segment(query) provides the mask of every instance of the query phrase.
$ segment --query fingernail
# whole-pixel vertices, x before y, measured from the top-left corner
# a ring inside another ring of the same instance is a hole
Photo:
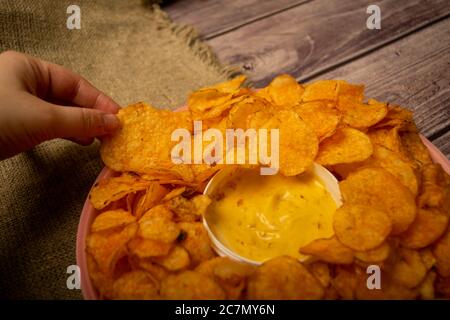
[[[106,114],[104,115],[103,115],[105,130],[109,132],[113,131],[119,128],[120,126],[120,122],[115,114]]]

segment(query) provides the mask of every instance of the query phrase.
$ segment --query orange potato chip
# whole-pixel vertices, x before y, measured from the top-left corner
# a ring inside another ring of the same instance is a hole
[[[307,85],[306,86],[302,96],[302,101],[304,102],[320,100],[328,100],[337,101],[338,95],[338,87],[339,81],[335,80],[320,80]]]
[[[165,268],[170,271],[177,271],[185,268],[189,266],[190,262],[189,254],[183,247],[179,245],[175,245],[166,256],[154,257],[152,260]]]
[[[388,215],[384,212],[375,208],[362,205],[346,203],[335,211],[333,225],[338,240],[346,246],[357,251],[363,251],[372,249],[380,245],[390,233],[392,229],[392,225]]]
[[[171,275],[162,281],[161,286],[161,296],[166,299],[175,300],[190,300],[194,299],[198,300],[207,299],[209,300],[214,299],[225,299],[225,292],[213,279],[198,272],[194,271],[184,271],[180,273]]]
[[[420,193],[418,199],[418,206],[421,208],[435,208],[443,206],[445,203],[446,189],[445,182],[440,179],[440,174],[447,175],[442,172],[442,168],[437,164],[427,164],[422,166],[421,170],[422,183]],[[448,207],[443,210],[447,209],[447,213],[449,209]]]
[[[318,280],[296,259],[289,256],[281,256],[267,261],[262,264],[248,280],[247,295],[249,299],[256,300],[281,299],[293,300],[306,299],[319,299],[323,297],[324,291]]]
[[[378,263],[384,261],[389,257],[390,251],[391,251],[390,246],[387,242],[383,242],[382,244],[372,249],[364,251],[355,251],[355,258],[363,262],[374,263]]]
[[[398,251],[399,255],[399,259],[394,265],[391,271],[392,275],[392,279],[396,282],[408,288],[413,288],[419,285],[425,277],[427,270],[421,258],[420,254],[416,251],[408,249],[403,248]]]
[[[312,127],[320,141],[332,135],[336,130],[341,118],[339,111],[333,107],[328,107],[324,101],[316,101],[299,104],[293,107],[293,109],[300,117],[303,120]]]
[[[312,129],[293,111],[287,110],[281,110],[274,115],[268,122],[264,124],[264,128],[271,129],[279,129],[279,169],[280,173],[286,176],[291,176],[299,174],[309,169],[313,164],[314,158],[316,157],[318,146],[318,140],[316,135]]]
[[[184,235],[180,243],[188,252],[190,256],[193,267],[201,262],[212,258],[216,256],[211,246],[210,240],[208,235],[201,222],[180,222],[178,224]]]
[[[426,300],[430,300],[435,298],[435,293],[434,284],[437,277],[437,276],[436,272],[429,272],[421,284],[420,283],[419,291],[421,299]]]
[[[385,117],[373,127],[375,128],[396,127],[401,131],[410,131],[414,132],[417,130],[414,124],[412,111],[402,108],[396,105],[388,104],[387,107],[388,111]]]
[[[156,205],[158,203],[166,196],[169,191],[168,189],[158,183],[153,181],[147,188],[142,196],[134,203],[133,208],[133,213],[138,220],[146,212]]]
[[[131,223],[122,229],[121,231],[94,233],[88,235],[86,243],[87,252],[90,253],[96,262],[100,271],[101,272],[106,275],[112,275],[117,261],[122,257],[126,255],[127,251],[126,247],[128,242],[133,238],[137,230],[137,223]]]
[[[104,208],[112,202],[120,199],[133,192],[146,189],[151,183],[148,181],[142,180],[139,176],[129,173],[121,174],[123,175],[102,180],[95,184],[90,192],[89,197],[90,201],[95,209],[99,210]]]
[[[227,127],[232,128],[239,129],[247,129],[247,118],[256,112],[263,110],[267,110],[270,106],[268,102],[263,99],[256,97],[251,97],[253,98],[241,101],[237,103],[231,108],[227,117]]]
[[[416,208],[414,198],[411,192],[386,170],[376,167],[362,168],[348,176],[346,180],[340,182],[340,190],[346,203],[366,205],[380,210],[387,213],[392,223],[392,234],[396,235],[404,231],[411,225],[415,218],[416,214]]]
[[[345,246],[334,236],[327,239],[317,239],[311,242],[305,246],[299,249],[299,252],[306,255],[310,255],[318,259],[329,263],[340,264],[350,264],[353,262],[354,254],[353,250]]]
[[[137,237],[133,239],[128,243],[128,248],[131,254],[136,256],[140,258],[146,258],[159,256],[163,256],[168,254],[174,243],[168,243],[156,240],[145,239]]]
[[[156,169],[163,168],[178,175],[184,180],[190,182],[193,180],[193,175],[189,166],[184,164],[175,165],[171,159],[171,149],[177,142],[171,140],[172,132],[176,129],[185,129],[192,133],[193,127],[191,118],[188,111],[175,112],[164,110],[159,110],[143,103],[138,103],[121,109],[117,115],[122,125],[122,127],[113,134],[104,138],[101,145],[100,153],[105,164],[110,168],[116,171],[131,171],[146,174],[144,173],[154,174]]]
[[[160,241],[166,243],[170,243],[176,240],[180,233],[178,225],[167,216],[156,214],[165,208],[162,206],[157,206],[152,209],[147,213],[151,213],[149,215],[145,214],[139,223],[138,235],[144,239],[155,240]],[[161,210],[156,211],[153,209],[156,208],[161,208]]]
[[[117,209],[119,210],[114,210],[103,212],[97,216],[91,226],[91,232],[98,232],[125,226],[136,221],[136,218],[128,212],[122,209]]]
[[[408,158],[420,165],[420,166],[433,163],[430,155],[427,148],[423,143],[418,133],[412,132],[405,132],[401,134],[401,143],[405,151],[408,156]]]
[[[144,271],[140,271],[136,270],[125,274],[115,281],[113,285],[113,289],[112,298],[122,300],[153,300],[159,298],[158,290],[159,286],[156,280],[148,273]]]
[[[269,85],[265,88],[256,93],[257,96],[260,96],[271,102],[276,106],[289,108],[297,104],[301,101],[304,88],[291,76],[286,74],[282,74],[274,78]]]
[[[336,290],[338,294],[341,298],[346,300],[350,300],[355,298],[355,293],[358,281],[358,276],[355,271],[353,267],[346,267],[338,266],[336,269],[336,273],[335,277],[330,280],[331,284]]]
[[[436,210],[429,210],[419,209],[417,212],[416,218],[409,228],[401,236],[401,242],[402,246],[413,249],[418,249],[423,248],[431,244],[435,241],[447,230],[448,222],[448,217]]]
[[[373,152],[372,144],[367,136],[359,130],[350,128],[339,128],[332,136],[325,139],[319,144],[319,151],[316,160],[319,164],[326,165],[332,165],[362,161],[368,158]]]
[[[342,122],[354,128],[360,129],[364,129],[369,127],[379,122],[386,116],[387,112],[387,105],[372,99],[366,104],[356,101],[351,97],[340,97],[337,107],[343,114]]]
[[[205,195],[197,195],[191,199],[187,199],[181,196],[175,197],[166,202],[167,207],[175,213],[175,221],[188,221],[190,222],[199,220],[204,214],[211,201],[209,197]]]
[[[139,258],[135,256],[129,256],[129,259],[133,270],[137,270],[141,269],[149,273],[153,278],[159,282],[160,282],[167,277],[167,276],[171,273],[167,270],[162,266],[156,263],[151,260],[155,257],[147,258]]]
[[[350,98],[357,102],[362,102],[364,98],[364,85],[359,85],[351,84],[343,80],[336,80],[337,84],[337,89],[338,99],[343,98],[348,99]]]
[[[399,155],[399,157],[406,161],[410,160],[409,159],[403,146],[397,127],[391,128],[384,128],[372,130],[369,130],[367,133],[372,143],[373,144],[377,144],[383,146]]]
[[[307,265],[306,266],[313,276],[319,281],[323,288],[327,288],[330,284],[331,278],[331,274],[329,266],[326,263],[318,261]]]

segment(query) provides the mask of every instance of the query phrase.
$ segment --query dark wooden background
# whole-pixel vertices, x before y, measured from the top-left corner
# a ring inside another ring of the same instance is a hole
[[[289,73],[302,83],[318,79],[345,79],[352,82],[366,84],[366,95],[382,100],[400,104],[415,111],[415,120],[422,133],[436,145],[449,159],[450,150],[450,0],[283,0],[171,0],[162,7],[176,23],[193,25],[215,51],[223,63],[238,65],[249,75],[255,86],[265,86],[276,74]],[[381,9],[381,30],[369,30],[366,26],[367,15],[366,10],[370,4],[377,4]]]

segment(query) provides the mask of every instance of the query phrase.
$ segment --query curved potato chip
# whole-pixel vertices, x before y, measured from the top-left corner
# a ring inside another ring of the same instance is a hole
[[[392,234],[396,235],[406,230],[414,220],[416,215],[416,208],[414,198],[409,189],[401,184],[398,180],[387,171],[381,168],[375,167],[362,168],[348,176],[346,180],[340,182],[340,189],[345,203],[360,204],[376,208],[386,213],[389,217],[392,223]]]
[[[337,266],[335,273],[336,273],[335,277],[330,280],[331,285],[335,288],[338,294],[341,298],[346,300],[350,300],[355,298],[355,293],[358,281],[358,276],[353,267],[347,267]]]
[[[91,226],[91,232],[98,232],[125,226],[136,221],[136,218],[128,212],[122,209],[118,209],[116,210],[112,210],[103,212],[97,216]]]
[[[201,262],[212,258],[216,256],[211,246],[211,242],[207,233],[201,222],[180,222],[178,224],[181,230],[184,231],[185,237],[179,242],[188,252],[190,256],[193,267],[194,266]]]
[[[317,239],[311,242],[305,246],[299,249],[299,252],[306,255],[310,255],[318,259],[329,263],[340,264],[350,264],[353,262],[354,254],[353,250],[345,246],[334,236],[326,239]]]
[[[253,300],[284,299],[292,300],[307,299],[319,299],[323,297],[324,291],[318,280],[312,275],[309,272],[300,262],[293,258],[288,256],[281,256],[267,261],[262,264],[248,280],[247,297]]]
[[[332,136],[325,139],[319,144],[319,151],[316,160],[319,164],[326,165],[332,165],[362,161],[370,157],[373,151],[372,145],[368,137],[359,130],[350,128],[339,128]]]
[[[420,294],[420,298],[424,300],[430,300],[435,298],[435,293],[434,284],[437,277],[437,276],[436,272],[429,272],[423,281],[418,289]]]
[[[334,216],[333,226],[338,240],[346,246],[357,251],[363,251],[373,249],[383,242],[392,230],[392,224],[387,214],[382,211],[371,207],[360,205],[343,203],[345,204],[337,209]]]
[[[300,117],[303,120],[312,127],[320,141],[332,135],[336,130],[341,118],[339,111],[333,107],[328,107],[325,102],[321,101],[315,101],[300,104],[293,107],[293,109]]]
[[[286,74],[282,74],[274,78],[269,85],[255,94],[264,98],[271,102],[276,106],[289,108],[299,103],[301,100],[304,89],[292,76]]]
[[[350,126],[354,128],[360,129],[364,129],[369,127],[379,122],[386,116],[387,112],[387,105],[372,99],[366,104],[356,101],[352,98],[340,97],[337,107],[343,114],[342,121]]]
[[[227,119],[227,127],[232,128],[239,129],[247,129],[247,117],[259,111],[269,109],[269,103],[263,99],[258,98],[253,96],[252,100],[245,100],[237,103],[233,106],[229,112]]]
[[[338,87],[339,81],[335,80],[320,80],[306,85],[304,92],[302,96],[302,101],[305,102],[319,100],[328,100],[337,101],[338,93]]]
[[[364,251],[356,251],[355,253],[355,257],[359,260],[364,262],[373,263],[378,263],[384,261],[389,257],[390,251],[390,246],[387,242],[383,242],[382,244],[372,249]]]
[[[372,143],[373,144],[377,144],[383,146],[388,149],[396,153],[399,157],[405,161],[409,161],[407,154],[403,146],[397,127],[391,128],[385,128],[370,130],[367,133]]]
[[[94,185],[89,195],[89,199],[95,209],[99,210],[104,208],[112,202],[120,199],[133,192],[146,189],[151,183],[151,182],[141,179],[138,175],[127,173],[120,175],[120,176],[108,178],[100,181]]]
[[[141,218],[139,222],[139,226],[138,235],[144,239],[155,240],[160,241],[166,243],[170,243],[176,240],[180,233],[180,230],[178,226],[175,222],[171,220],[171,212],[163,206],[159,205],[150,210]]]
[[[99,270],[99,268],[95,260],[91,254],[87,252],[86,257],[87,271],[92,282],[94,286],[97,290],[101,298],[111,298],[112,288],[113,288],[114,278],[105,274]]]
[[[183,247],[179,245],[175,245],[166,256],[152,258],[153,261],[170,271],[177,271],[185,268],[189,266],[190,262],[189,254]]]
[[[137,223],[130,223],[120,231],[95,233],[89,234],[86,241],[86,249],[88,253],[90,253],[95,260],[101,273],[107,275],[112,275],[116,264],[119,259],[126,255],[127,251],[127,243],[135,236],[137,229]]]
[[[199,220],[205,212],[211,201],[208,196],[204,195],[197,195],[191,199],[187,199],[181,196],[175,197],[166,202],[167,207],[175,213],[175,221],[184,221],[191,222]]]
[[[314,132],[294,111],[288,110],[281,110],[274,115],[268,122],[264,124],[264,128],[271,129],[279,129],[279,169],[280,173],[286,176],[291,176],[299,174],[305,171],[311,167],[316,156],[318,148],[318,138]]]
[[[405,152],[411,160],[415,162],[421,166],[424,165],[433,163],[431,157],[427,148],[423,143],[418,133],[412,132],[405,132],[401,134],[401,142],[404,148]]]
[[[158,264],[156,264],[152,259],[154,258],[139,258],[135,256],[129,256],[129,259],[131,262],[133,269],[141,269],[149,273],[155,279],[159,282],[160,282],[167,277],[170,273],[169,271],[168,271],[163,267]]]
[[[166,299],[177,300],[189,300],[206,299],[210,300],[215,299],[225,299],[225,293],[223,290],[213,279],[198,272],[192,271],[184,271],[178,274],[171,275],[162,281],[161,286],[161,296]]]
[[[415,132],[416,130],[413,119],[413,115],[412,111],[406,109],[399,106],[395,105],[388,104],[387,107],[388,111],[385,117],[373,127],[375,128],[392,127],[396,127],[402,131],[409,130]]]
[[[445,191],[440,181],[440,174],[442,169],[439,164],[427,164],[422,166],[421,170],[422,183],[420,193],[418,199],[418,206],[421,208],[433,208],[440,207],[444,204],[445,200]],[[447,173],[442,173],[445,175]],[[447,207],[447,212],[449,209]]]
[[[137,237],[128,242],[128,246],[129,250],[132,255],[135,255],[140,258],[144,258],[167,255],[172,247],[173,243],[168,243],[156,240],[145,239]]]
[[[144,194],[134,203],[133,208],[133,213],[138,220],[146,212],[156,205],[156,204],[160,202],[163,197],[169,193],[169,190],[155,181],[152,182],[147,188]]]
[[[194,178],[189,165],[183,164],[173,164],[171,157],[171,150],[178,143],[171,140],[172,132],[177,129],[185,129],[192,133],[193,129],[192,120],[188,111],[173,112],[166,110],[157,109],[143,103],[138,103],[121,109],[117,115],[122,127],[111,135],[105,136],[102,141],[100,151],[102,159],[107,166],[115,171],[123,172],[128,171],[143,173],[154,174],[156,169],[164,168],[167,172],[173,172],[185,181],[191,182]]]
[[[414,249],[418,249],[423,248],[431,244],[439,238],[447,230],[448,222],[448,217],[436,210],[429,210],[419,209],[417,212],[416,218],[409,228],[401,236],[401,243],[403,247]]]
[[[436,264],[437,270],[439,275],[443,277],[450,277],[450,231],[448,231],[434,246],[432,251],[436,259]]]
[[[132,271],[123,275],[113,283],[113,289],[112,298],[122,300],[152,300],[160,298],[158,292],[159,286],[157,282],[148,272],[142,271],[136,270],[138,271]]]
[[[307,268],[318,281],[319,281],[323,288],[327,288],[330,284],[331,278],[331,273],[328,264],[318,261],[306,265]]]

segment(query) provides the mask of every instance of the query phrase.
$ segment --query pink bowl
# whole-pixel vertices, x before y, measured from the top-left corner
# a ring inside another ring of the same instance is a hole
[[[77,264],[80,268],[81,274],[81,288],[84,299],[89,300],[95,300],[99,299],[98,294],[93,286],[89,277],[88,273],[85,249],[86,238],[91,225],[98,212],[93,207],[88,199],[86,199],[82,210],[77,232],[76,255]],[[420,137],[428,149],[434,162],[441,164],[444,170],[450,175],[450,162],[429,140],[422,136]],[[105,179],[114,175],[113,171],[106,167],[101,172],[94,183],[94,184],[101,180]]]

